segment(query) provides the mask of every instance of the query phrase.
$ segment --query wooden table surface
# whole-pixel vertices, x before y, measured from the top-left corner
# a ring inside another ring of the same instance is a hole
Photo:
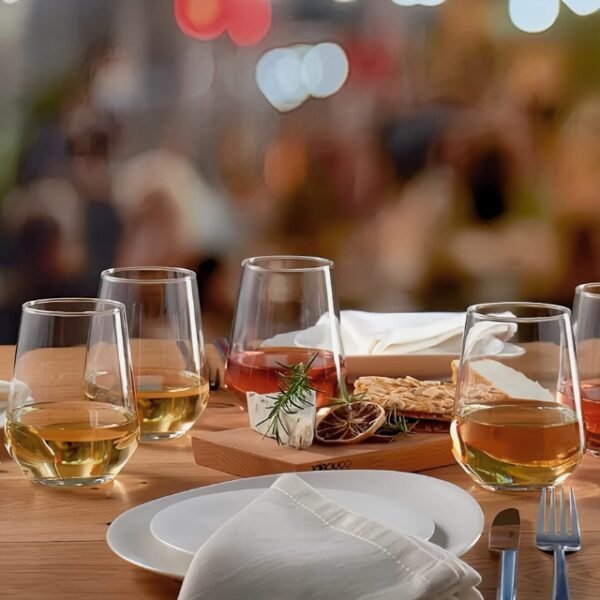
[[[75,490],[59,490],[29,483],[2,448],[0,455],[0,597],[13,600],[122,599],[175,599],[181,582],[150,573],[125,562],[111,552],[105,541],[107,527],[118,515],[132,507],[156,498],[188,489],[233,479],[230,475],[198,466],[194,463],[189,436],[173,442],[142,443],[115,483],[103,487]],[[517,507],[521,513],[522,525],[521,548],[518,565],[518,594],[524,600],[551,597],[552,556],[534,549],[534,534],[538,494],[494,493],[478,488],[456,465],[427,471],[427,475],[450,481],[465,489],[477,499],[485,514],[485,528],[479,541],[463,558],[482,574],[483,580],[480,588],[485,598],[494,598],[499,558],[487,549],[488,528],[495,514],[506,507]],[[588,455],[571,480],[576,491],[583,532],[583,550],[567,557],[573,600],[599,598],[600,580],[600,462]],[[200,420],[199,427],[215,429],[242,425],[243,415],[227,408],[212,408],[210,406]],[[13,348],[0,347],[0,379],[10,377]]]

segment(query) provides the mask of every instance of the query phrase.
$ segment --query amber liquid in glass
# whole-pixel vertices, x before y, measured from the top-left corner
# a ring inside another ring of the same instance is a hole
[[[72,486],[108,482],[116,476],[138,445],[139,425],[136,414],[111,403],[83,401],[50,402],[27,405],[12,411],[6,418],[6,444],[11,455],[24,472],[33,480],[59,486]]]
[[[559,484],[567,478],[581,460],[583,452],[576,412],[570,407],[559,403],[530,400],[511,400],[503,403],[488,403],[464,404],[452,423],[451,433],[455,458],[464,469],[483,485],[495,489],[534,489],[549,485]]]
[[[600,456],[600,378],[594,379],[585,379],[580,382],[582,405],[582,409],[586,432],[586,446],[588,451],[593,454]],[[562,392],[562,395],[566,402],[573,403],[572,394],[572,384],[567,383]]]
[[[308,373],[316,392],[316,399],[318,407],[328,404],[338,393],[338,377],[333,353],[326,351],[302,348],[287,348],[277,347],[237,353],[230,355],[227,362],[226,381],[229,390],[235,393],[239,400],[245,405],[246,401],[246,393],[250,391],[260,394],[278,393],[280,381],[279,374],[285,373],[284,365],[290,365],[302,363],[307,364],[314,358]]]

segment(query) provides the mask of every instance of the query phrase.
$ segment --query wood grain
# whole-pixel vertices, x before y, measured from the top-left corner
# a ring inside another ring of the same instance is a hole
[[[315,444],[303,451],[277,445],[275,440],[263,437],[247,427],[221,431],[196,431],[192,433],[192,446],[196,461],[200,465],[245,477],[278,473],[320,470],[357,469],[395,469],[414,472],[429,468],[454,464],[449,435],[422,433],[406,436],[389,443],[368,443],[326,446]]]
[[[181,582],[143,571],[121,560],[110,551],[105,541],[106,528],[119,514],[136,505],[171,493],[232,479],[231,475],[199,466],[194,461],[190,437],[175,441],[142,444],[115,483],[103,487],[69,491],[46,488],[29,483],[4,451],[0,450],[0,484],[2,505],[0,511],[0,598],[10,600],[87,600],[176,599]],[[497,512],[508,507],[518,507],[523,524],[518,571],[519,598],[524,600],[550,598],[551,589],[552,557],[536,550],[534,546],[534,531],[538,500],[537,494],[495,493],[478,488],[456,465],[425,471],[429,475],[452,482],[470,492],[482,506],[486,519],[484,533],[475,546],[463,558],[483,576],[481,590],[487,600],[495,597],[498,557],[487,549],[488,526]],[[583,550],[567,557],[573,600],[597,598],[600,585],[600,512],[597,507],[600,496],[600,461],[587,456],[571,480],[577,495],[583,530]],[[216,408],[224,393],[220,392],[214,395],[197,428],[215,431],[244,426],[246,417],[234,408]],[[7,379],[11,371],[13,348],[0,347],[0,378]]]

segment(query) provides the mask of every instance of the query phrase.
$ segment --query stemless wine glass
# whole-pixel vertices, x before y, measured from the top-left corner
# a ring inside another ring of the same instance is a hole
[[[493,303],[476,305],[468,308],[457,384],[457,392],[451,433],[455,458],[468,474],[478,483],[491,490],[531,490],[563,483],[581,461],[585,446],[580,403],[580,391],[569,309],[556,305],[532,303]]]
[[[339,326],[339,311],[332,278],[333,262],[324,258],[297,256],[268,256],[245,259],[242,263],[242,273],[232,330],[226,368],[226,381],[228,388],[236,394],[242,406],[246,405],[247,393],[267,394],[279,391],[281,373],[289,366],[302,363],[310,366],[308,373],[315,389],[317,406],[326,404],[339,393],[345,393],[345,368]]]
[[[178,438],[189,430],[203,411],[208,400],[209,388],[205,362],[196,274],[188,269],[161,267],[141,267],[137,268],[112,268],[101,273],[100,297],[121,301],[126,306],[138,411],[141,425],[141,440],[146,441]]]
[[[6,443],[8,451],[27,476],[36,482],[53,486],[71,487],[107,483],[116,476],[138,446],[139,424],[136,412],[124,305],[117,302],[88,298],[32,300],[23,305],[13,376],[10,387],[6,423]]]
[[[600,282],[582,284],[576,287],[574,302],[574,327],[581,388],[583,414],[585,423],[587,443],[587,451],[594,456],[600,456]]]

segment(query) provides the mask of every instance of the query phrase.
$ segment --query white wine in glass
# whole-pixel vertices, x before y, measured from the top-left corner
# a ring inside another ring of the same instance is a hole
[[[29,302],[24,304],[5,428],[8,451],[27,476],[35,482],[53,486],[68,487],[101,484],[111,481],[129,460],[139,442],[139,425],[134,396],[124,307],[120,303],[91,299],[55,299]],[[94,382],[96,394],[89,394],[90,382]]]
[[[196,275],[187,269],[162,267],[111,268],[101,274],[100,296],[123,302],[127,310],[137,402],[141,427],[141,440],[148,441],[172,439],[182,436],[192,427],[206,407],[209,395],[209,386],[206,370]]]

